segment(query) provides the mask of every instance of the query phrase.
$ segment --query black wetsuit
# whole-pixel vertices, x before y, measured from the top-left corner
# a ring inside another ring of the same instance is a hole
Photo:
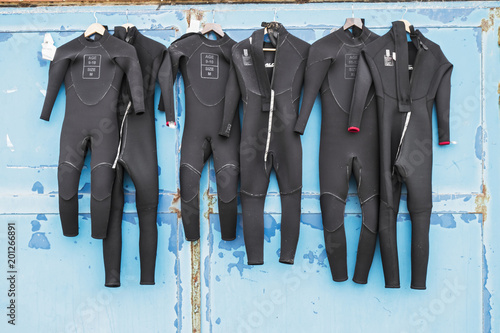
[[[232,62],[233,70],[227,86],[224,120],[220,131],[220,135],[234,135],[235,125],[231,126],[234,122],[235,114],[241,93],[244,104],[244,114],[240,148],[241,180],[241,194],[244,236],[249,265],[263,264],[264,225],[263,214],[271,168],[275,169],[280,190],[282,210],[281,225],[281,245],[280,262],[293,264],[299,234],[302,179],[302,150],[300,136],[294,132],[294,126],[297,119],[301,91],[309,46],[309,44],[290,34],[281,24],[274,23],[268,26],[271,43],[264,43],[264,29],[256,30],[250,38],[243,40],[232,48]],[[276,52],[264,52],[263,47],[276,47]]]
[[[144,113],[143,82],[139,63],[135,49],[131,45],[112,37],[106,29],[103,35],[95,35],[95,40],[81,36],[59,47],[50,66],[48,86],[41,119],[48,120],[62,82],[64,81],[66,89],[66,111],[60,138],[60,153],[58,171],[59,195],[59,208],[64,236],[76,236],[78,232],[78,188],[80,175],[88,146],[92,150],[91,169],[91,204],[92,238],[106,238],[111,202],[111,194],[116,171],[112,167],[117,152],[119,139],[119,126],[117,120],[117,101],[124,72],[131,87],[133,105],[137,114]]]
[[[411,29],[411,42],[407,42],[404,23],[396,21],[389,32],[363,49],[359,62],[349,124],[351,131],[358,129],[363,115],[364,101],[372,84],[374,84],[377,102],[380,138],[381,168],[381,196],[379,230],[382,260],[387,289],[400,287],[396,235],[396,228],[402,182],[406,182],[408,193],[408,208],[412,222],[412,244],[411,248],[412,266],[411,289],[425,289],[429,249],[429,228],[432,203],[432,107],[436,104],[439,139],[439,145],[449,144],[449,120],[451,63],[446,59],[439,46],[423,36],[420,31]]]
[[[373,89],[364,103],[365,113],[363,120],[364,131],[356,135],[345,130],[348,123],[357,65],[360,52],[364,46],[379,37],[364,26],[360,29],[354,26],[352,34],[349,30],[340,29],[315,42],[310,48],[305,76],[304,93],[301,109],[295,128],[296,133],[303,133],[317,94],[321,91],[322,111],[321,136],[319,164],[320,187],[321,191],[320,199],[323,222],[325,243],[333,281],[347,281],[346,242],[344,226],[344,213],[351,173],[354,173],[358,186],[357,190],[361,205],[363,221],[358,248],[356,266],[353,280],[358,283],[366,283],[375,250],[379,207],[379,173],[378,130],[376,108]]]
[[[201,173],[204,165],[213,152],[214,160],[221,231],[222,240],[233,240],[236,236],[237,208],[237,189],[239,170],[239,142],[240,138],[239,117],[235,117],[232,121],[235,130],[228,139],[218,135],[219,126],[222,121],[225,95],[224,93],[229,74],[231,49],[235,42],[226,34],[221,38],[214,40],[209,39],[199,33],[189,33],[174,41],[169,48],[169,52],[172,64],[172,75],[175,80],[179,67],[183,77],[185,89],[185,124],[182,140],[180,170],[181,214],[186,238],[191,242],[200,238],[199,213],[199,186]]]
[[[158,179],[158,167],[156,142],[154,104],[155,83],[158,79],[164,96],[166,104],[163,108],[167,110],[167,121],[174,121],[171,75],[169,74],[170,68],[170,60],[165,46],[143,35],[134,27],[127,29],[118,25],[114,31],[114,36],[132,45],[136,49],[143,76],[145,105],[145,114],[141,115],[134,114],[133,107],[128,108],[128,104],[131,99],[129,85],[123,80],[118,106],[118,119],[122,130],[121,135],[120,153],[116,161],[117,174],[113,189],[110,219],[107,236],[104,240],[103,247],[106,276],[105,285],[109,287],[118,287],[120,283],[120,275],[122,240],[122,219],[124,203],[123,176],[125,171],[130,175],[136,189],[136,204],[139,221],[140,235],[139,243],[141,271],[141,284],[154,284],[154,278],[157,244],[157,226],[156,222],[159,190]],[[158,76],[159,71],[162,75]]]

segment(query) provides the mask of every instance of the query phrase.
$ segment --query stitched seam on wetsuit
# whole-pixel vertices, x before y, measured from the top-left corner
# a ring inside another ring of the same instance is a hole
[[[217,174],[221,171],[226,168],[231,167],[236,168],[234,169],[239,170],[239,166],[238,166],[234,164],[227,164],[223,166],[217,170],[216,169],[216,174]]]
[[[222,199],[218,194],[218,200],[219,200],[224,203],[226,204],[229,203],[235,199],[237,195],[234,195],[230,200],[226,201],[222,200]]]
[[[302,186],[299,187],[291,191],[287,192],[281,192],[280,190],[280,195],[287,195],[292,194],[302,189]]]
[[[112,86],[112,81],[113,83],[115,76],[116,78],[116,69],[117,65],[116,63],[114,67],[113,65],[113,77],[106,91],[100,98],[96,103],[88,103],[84,102],[82,98],[80,97],[75,85],[75,94],[81,102],[85,105],[89,106],[93,106],[99,104],[106,96],[109,90]],[[100,47],[104,50],[110,59],[114,60],[114,58],[110,56],[109,52],[101,45],[98,46],[94,48]],[[70,74],[72,82],[74,83],[75,81],[73,78],[72,72],[70,69]],[[79,52],[79,54],[84,51],[87,46],[83,49],[83,50]]]
[[[68,161],[63,161],[65,162],[61,162],[58,166],[59,167],[63,165],[63,164],[67,164],[76,169],[76,170],[81,172],[81,169],[80,169],[75,165],[72,163]]]
[[[107,162],[102,162],[98,164],[91,168],[91,171],[95,170],[97,167],[104,166],[108,166],[112,167],[112,164]]]
[[[323,195],[330,195],[337,199],[345,204],[346,202],[347,201],[341,198],[335,194],[331,192],[323,192],[320,194],[320,198]]]
[[[293,48],[301,58],[302,60],[303,61],[308,58],[306,57],[308,56],[304,57],[303,57],[299,50],[288,40],[288,35],[286,35],[284,40],[282,44],[282,46],[285,41],[287,42],[287,43],[293,47]]]
[[[359,203],[362,205],[372,199],[378,196],[379,196],[378,192],[377,194],[375,194],[371,196],[365,200]]]
[[[192,201],[198,197],[199,193],[195,194],[191,199],[186,200],[182,198],[182,195],[181,197],[181,201],[187,203],[191,202]]]
[[[243,191],[245,190],[240,189],[240,192],[243,194],[254,197],[262,197],[267,195],[267,193],[263,194],[253,194],[249,192]]]
[[[195,96],[198,101],[205,106],[209,106],[210,107],[215,106],[219,104],[224,101],[225,96],[224,96],[218,101],[214,104],[207,104],[202,101],[198,96],[196,92],[192,87],[192,85],[189,86],[189,87]],[[187,88],[186,89],[187,91]]]
[[[187,163],[183,163],[179,166],[182,167],[186,167],[191,170],[195,172],[196,173],[201,176],[201,172],[196,169],[191,165]]]

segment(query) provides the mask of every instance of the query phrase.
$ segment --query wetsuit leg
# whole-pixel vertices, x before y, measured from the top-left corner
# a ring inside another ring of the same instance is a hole
[[[87,136],[81,131],[75,129],[70,121],[66,120],[61,131],[60,144],[60,151],[58,171],[59,207],[61,222],[64,236],[77,236],[79,232],[78,227],[78,188],[80,176],[83,165],[87,147]]]
[[[281,208],[281,244],[280,257],[279,262],[287,264],[293,264],[300,231],[301,198],[302,182],[302,148],[300,138],[297,134],[292,131],[287,130],[287,128],[293,128],[290,119],[278,115],[273,126],[276,134],[280,128],[284,128],[282,135],[276,135],[270,149],[273,155],[273,164],[280,190]],[[293,125],[296,119],[293,117]]]
[[[107,236],[103,241],[103,249],[105,272],[105,287],[120,287],[120,281],[121,260],[122,246],[122,224],[124,201],[123,178],[123,167],[121,164],[117,164],[116,169],[116,176],[112,194],[112,203],[108,227]]]
[[[204,165],[211,153],[211,149],[210,142],[206,139],[199,138],[199,134],[191,133],[185,130],[183,136],[181,154],[181,159],[179,175],[180,179],[181,209],[182,220],[186,239],[190,241],[198,240],[200,236],[200,225],[199,190],[201,173]]]
[[[379,209],[379,168],[377,156],[364,161],[367,165],[363,166],[360,158],[353,158],[353,172],[358,185],[358,194],[361,205],[362,215],[362,224],[359,241],[354,276],[352,281],[363,284],[367,283],[368,276],[375,250],[377,233]],[[376,155],[376,148],[374,152]]]
[[[264,263],[263,253],[264,239],[264,212],[265,200],[269,183],[270,169],[272,165],[268,162],[268,167],[264,168],[264,162],[262,152],[254,154],[262,145],[258,146],[252,150],[247,145],[247,141],[242,140],[241,149],[243,153],[240,155],[241,179],[241,190],[240,190],[242,209],[244,238],[248,261],[248,265],[260,265]],[[246,152],[254,152],[251,154]]]
[[[326,157],[323,151],[320,158],[320,183],[321,191],[320,200],[324,232],[325,246],[333,280],[339,282],[347,280],[348,276],[346,258],[346,239],[344,225],[344,215],[346,200],[348,192],[349,180],[351,173],[351,160],[344,163],[338,158],[332,169],[332,160]]]
[[[115,123],[108,131],[93,130],[91,134],[91,148],[92,152],[91,159],[91,212],[92,234],[93,238],[101,239],[106,238],[108,224],[110,215],[111,203],[111,194],[115,177],[115,171],[112,167],[118,147],[118,127]]]
[[[237,212],[237,189],[239,174],[239,140],[240,136],[239,129],[239,117],[235,117],[234,131],[229,138],[224,137],[217,135],[212,138],[211,143],[213,152],[217,186],[219,214],[221,231],[221,236],[223,240],[232,240],[236,238]]]
[[[409,166],[405,168],[405,182],[407,186],[408,194],[407,202],[411,220],[412,226],[411,255],[411,289],[426,289],[426,280],[429,252],[429,231],[432,206],[432,157],[427,156],[426,160],[420,160],[416,161],[417,167],[413,167]],[[411,151],[407,163],[413,163]],[[422,153],[420,156],[426,157]]]
[[[379,230],[380,248],[383,267],[385,280],[385,288],[400,288],[399,269],[397,247],[397,217],[401,193],[401,183],[395,175],[386,177],[392,182],[392,192],[393,202],[388,203],[383,200],[380,201],[379,220]]]

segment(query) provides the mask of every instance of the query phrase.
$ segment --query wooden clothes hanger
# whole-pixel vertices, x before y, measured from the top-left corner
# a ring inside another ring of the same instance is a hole
[[[361,18],[355,18],[354,15],[353,4],[352,7],[352,16],[351,18],[347,18],[343,27],[343,30],[346,30],[352,27],[356,27],[360,29],[364,28],[363,27],[363,22]]]
[[[99,24],[96,15],[95,11],[94,13],[94,17],[96,20],[96,22],[92,24],[88,27],[84,33],[84,36],[87,37],[92,36],[90,35],[96,34],[103,35],[105,31],[105,29],[103,25]]]
[[[214,10],[212,10],[212,16],[213,22],[211,23],[205,23],[202,30],[201,29],[201,34],[205,35],[206,34],[210,32],[213,32],[222,38],[225,34],[220,24],[215,23],[214,20]]]
[[[128,12],[128,8],[126,11],[126,15],[127,23],[123,24],[122,27],[124,27],[128,32],[128,29],[133,27],[136,25],[129,23]]]

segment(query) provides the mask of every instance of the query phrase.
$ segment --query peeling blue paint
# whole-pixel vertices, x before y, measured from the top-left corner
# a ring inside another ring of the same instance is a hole
[[[32,227],[32,231],[39,231],[41,226],[40,222],[37,220],[32,220],[31,223]]]
[[[218,317],[215,322],[216,322],[217,326],[218,325],[221,323],[221,319],[222,318]]]
[[[160,214],[157,219],[159,225],[170,225],[170,235],[168,241],[168,251],[177,256],[177,243],[178,239],[177,218],[177,214]],[[184,237],[179,237],[179,249],[181,249],[184,241]]]
[[[127,214],[123,214],[122,220],[125,222],[127,222],[135,225],[137,224],[137,220],[138,216],[137,213],[125,213]]]
[[[44,186],[38,181],[37,181],[33,184],[32,189],[33,190],[31,191],[36,192],[39,194],[43,194],[44,192]]]
[[[180,11],[176,11],[175,15],[176,15],[177,20],[181,21],[184,20],[184,12]]]
[[[444,23],[449,23],[454,21],[458,17],[466,17],[476,9],[470,8],[472,9],[443,9],[439,10],[431,9],[421,9],[417,11],[417,14],[423,15],[428,17],[432,20],[437,21]],[[411,10],[408,11],[411,12]]]
[[[488,263],[486,257],[486,248],[484,244],[483,245],[483,302],[483,312],[484,316],[483,321],[483,333],[491,333],[491,320],[492,322],[491,313],[492,308],[490,303],[491,299],[491,294],[487,286],[489,272]]]
[[[221,252],[218,253],[219,258],[223,258],[224,256],[225,255]]]
[[[456,228],[456,222],[454,216],[451,214],[432,214],[431,217],[431,225],[439,225],[444,228]]]
[[[60,31],[59,33],[61,37],[66,37],[71,36],[76,33],[78,32],[72,31],[65,31],[67,30],[66,27],[62,26],[60,27]]]
[[[42,52],[40,51],[38,51],[37,54],[37,59],[39,63],[40,67],[44,67],[48,65],[50,61],[43,58],[42,56]]]
[[[245,252],[243,251],[236,251],[232,253],[235,258],[239,258],[237,263],[230,263],[228,266],[228,270],[227,268],[228,273],[231,273],[232,268],[235,267],[239,272],[241,277],[242,275],[243,277],[243,270],[246,269],[251,269],[255,266],[244,264]]]
[[[158,164],[158,176],[162,175],[161,174],[162,169],[161,168]]]
[[[483,149],[482,144],[482,126],[478,126],[477,129],[475,139],[475,155],[477,159],[482,160]]]
[[[312,251],[310,251],[307,253],[303,255],[303,258],[308,260],[310,264],[314,263],[315,260],[317,260],[317,264],[321,267],[327,267],[326,263],[325,265],[325,260],[327,257],[326,250],[322,250],[319,255]]]
[[[0,33],[0,43],[3,42],[7,41],[8,40],[13,37],[13,34],[11,33]]]
[[[268,242],[270,242],[272,237],[276,236],[276,231],[279,229],[281,224],[279,226],[278,224],[272,215],[268,214],[264,214],[264,240]]]
[[[50,249],[50,244],[47,238],[46,237],[44,232],[35,232],[32,236],[29,242],[28,247],[36,249]]]
[[[482,29],[480,28],[474,28],[473,31],[474,31],[474,35],[476,39],[477,50],[479,54],[480,53],[482,52]]]
[[[221,279],[219,275],[216,275],[215,278],[216,281],[219,282],[221,281]]]
[[[36,218],[38,220],[48,221],[47,220],[47,218],[45,214],[38,214]]]
[[[460,217],[464,222],[468,223],[477,219],[479,222],[479,220],[475,214],[461,214]]]
[[[314,229],[323,230],[322,220],[322,216],[323,215],[315,213],[317,214],[302,214],[301,217],[301,223],[308,225],[312,228]]]

